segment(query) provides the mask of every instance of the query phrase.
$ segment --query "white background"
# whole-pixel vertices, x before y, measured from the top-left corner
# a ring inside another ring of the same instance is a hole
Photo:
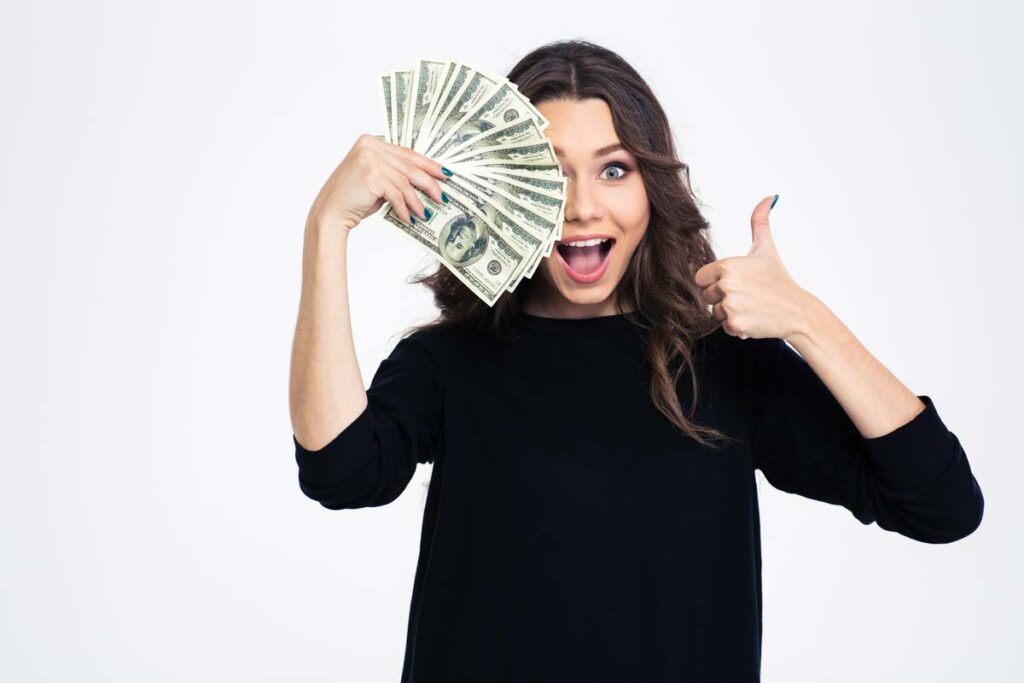
[[[666,109],[721,258],[748,252],[751,210],[763,196],[781,194],[771,216],[774,239],[792,275],[833,309],[881,361],[918,394],[927,394],[964,446],[987,501],[984,522],[972,536],[950,545],[927,545],[860,523],[844,509],[778,492],[761,479],[764,556],[764,681],[1019,681],[1022,591],[1019,419],[1022,216],[1022,9],[1013,2],[553,3],[233,3],[205,2],[5,3],[0,11],[0,174],[3,430],[0,678],[9,681],[397,681],[401,670],[428,466],[421,467],[403,496],[386,507],[333,513],[304,497],[298,489],[287,402],[289,354],[298,302],[303,219],[323,181],[361,132],[382,133],[376,75],[423,57],[459,59],[502,74],[531,49],[549,40],[583,37],[618,51],[648,80]],[[377,218],[358,226],[349,243],[350,297],[360,364],[366,383],[405,327],[434,316],[429,292],[404,281],[435,262]]]

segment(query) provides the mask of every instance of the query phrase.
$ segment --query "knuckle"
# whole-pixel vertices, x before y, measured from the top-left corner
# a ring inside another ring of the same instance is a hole
[[[417,168],[413,169],[412,176],[416,183],[422,187],[427,188],[432,185],[432,180],[426,172],[421,169]]]
[[[372,188],[380,188],[386,186],[383,176],[378,169],[370,169],[365,176],[367,185]]]
[[[357,162],[363,165],[369,166],[373,165],[372,158],[373,160],[374,155],[373,151],[367,146],[358,146],[353,153],[354,157]]]

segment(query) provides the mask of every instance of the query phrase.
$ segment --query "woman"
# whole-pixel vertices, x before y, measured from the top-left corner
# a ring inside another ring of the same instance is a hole
[[[928,395],[915,395],[874,359],[822,302],[791,280],[772,242],[767,218],[774,198],[764,198],[753,211],[751,252],[716,261],[663,111],[644,80],[616,54],[583,41],[546,44],[523,58],[508,75],[551,123],[544,133],[556,148],[569,185],[562,240],[533,277],[488,307],[442,266],[422,280],[432,289],[441,317],[400,340],[364,392],[350,332],[345,262],[348,235],[388,199],[404,221],[426,216],[414,187],[441,203],[446,170],[433,160],[367,135],[362,135],[317,196],[306,227],[302,294],[292,362],[291,407],[301,490],[330,510],[385,505],[402,494],[419,463],[433,462],[407,634],[403,681],[757,681],[761,662],[761,554],[755,469],[779,489],[846,507],[857,520],[925,543],[948,543],[972,533],[982,518],[983,497],[957,437],[945,427]]]

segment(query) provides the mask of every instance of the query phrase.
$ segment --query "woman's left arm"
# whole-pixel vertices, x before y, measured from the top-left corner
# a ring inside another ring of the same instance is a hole
[[[702,266],[694,276],[726,333],[745,339],[754,338],[751,381],[760,384],[763,402],[753,441],[754,460],[771,483],[783,490],[846,506],[864,523],[875,521],[882,527],[925,542],[947,543],[971,534],[980,523],[985,503],[959,440],[945,426],[928,395],[917,396],[881,364],[826,305],[794,281],[784,267],[772,239],[768,221],[770,196],[759,202],[751,218],[753,242],[749,255],[722,259]]]
[[[908,422],[925,409],[923,402],[879,362],[825,304],[795,282],[786,269],[772,238],[768,217],[778,195],[760,201],[751,215],[752,247],[746,256],[725,258],[705,265],[695,273],[696,283],[704,288],[704,297],[728,334],[744,338],[779,338],[790,342],[824,382],[865,438],[883,435]]]
[[[925,405],[916,394],[891,373],[854,335],[850,330],[821,300],[803,289],[800,295],[804,301],[796,328],[785,338],[808,363],[843,408],[862,436],[869,439],[885,435],[908,423],[925,409]]]

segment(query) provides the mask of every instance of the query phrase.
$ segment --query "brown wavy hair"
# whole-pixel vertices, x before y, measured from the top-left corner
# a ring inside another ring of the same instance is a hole
[[[637,247],[614,294],[618,311],[635,304],[635,310],[623,315],[647,331],[646,358],[651,371],[650,393],[653,404],[680,430],[704,446],[715,440],[736,441],[722,432],[693,423],[681,407],[676,388],[684,368],[689,371],[693,400],[689,415],[696,410],[698,390],[692,350],[696,341],[722,326],[703,303],[701,288],[695,283],[694,272],[716,258],[707,236],[710,225],[699,212],[689,181],[689,166],[678,159],[666,114],[647,83],[622,57],[610,50],[584,40],[562,40],[542,45],[522,58],[506,75],[535,106],[545,100],[599,98],[608,103],[616,132],[623,145],[636,157],[651,207],[648,229]],[[506,292],[489,307],[441,263],[435,272],[410,278],[410,284],[425,284],[433,293],[434,302],[441,312],[437,319],[408,329],[405,333],[445,326],[493,332],[500,337],[508,334],[522,303],[528,298],[533,280],[524,278],[513,292]]]

